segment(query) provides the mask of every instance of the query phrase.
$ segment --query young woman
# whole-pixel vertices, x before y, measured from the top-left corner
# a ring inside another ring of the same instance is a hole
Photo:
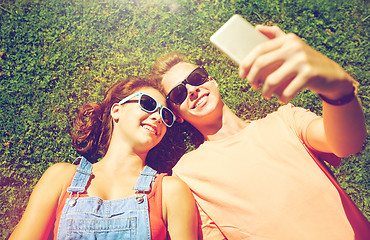
[[[145,160],[149,151],[160,142],[166,132],[167,127],[171,127],[175,119],[173,113],[165,107],[166,101],[160,88],[154,83],[138,78],[133,78],[117,83],[107,90],[103,102],[87,104],[82,107],[74,123],[75,131],[71,133],[75,148],[86,156],[102,156],[101,160],[96,163],[92,164],[83,157],[76,158],[76,165],[65,163],[57,163],[47,170],[37,184],[31,196],[23,217],[9,239],[45,239],[53,235],[54,239],[168,239],[197,239],[197,221],[196,206],[191,193],[187,186],[180,179],[164,174],[160,174],[146,165]]]

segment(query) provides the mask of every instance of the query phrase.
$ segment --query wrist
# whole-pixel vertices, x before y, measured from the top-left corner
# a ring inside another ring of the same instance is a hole
[[[322,100],[323,101],[331,105],[338,106],[344,105],[350,102],[354,99],[356,94],[356,90],[355,86],[352,86],[352,90],[348,93],[337,98],[333,98],[327,97],[321,94],[318,94],[318,95]]]

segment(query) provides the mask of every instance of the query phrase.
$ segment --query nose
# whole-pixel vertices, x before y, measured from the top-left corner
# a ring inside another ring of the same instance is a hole
[[[196,99],[200,90],[199,91],[199,86],[193,86],[189,84],[186,84],[187,89],[188,93],[188,98],[189,96],[190,100],[192,100]]]
[[[159,108],[158,110],[152,113],[151,112],[150,119],[153,120],[154,122],[158,122],[159,124],[162,123],[162,119],[159,112]]]

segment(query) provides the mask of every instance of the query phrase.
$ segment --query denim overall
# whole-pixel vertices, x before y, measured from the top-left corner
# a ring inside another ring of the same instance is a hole
[[[142,171],[134,188],[136,196],[115,200],[103,200],[97,197],[83,197],[79,198],[79,194],[84,192],[91,175],[92,164],[83,157],[78,157],[75,162],[80,162],[70,187],[66,190],[70,193],[70,197],[66,201],[62,213],[58,230],[57,240],[75,239],[151,239],[151,234],[149,218],[147,193],[151,190],[151,185],[155,179],[156,171],[147,166]]]

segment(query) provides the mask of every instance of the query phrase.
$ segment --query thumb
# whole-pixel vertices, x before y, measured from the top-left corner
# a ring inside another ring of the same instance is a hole
[[[278,26],[270,26],[260,25],[256,25],[256,29],[270,39],[272,39],[286,35]]]

